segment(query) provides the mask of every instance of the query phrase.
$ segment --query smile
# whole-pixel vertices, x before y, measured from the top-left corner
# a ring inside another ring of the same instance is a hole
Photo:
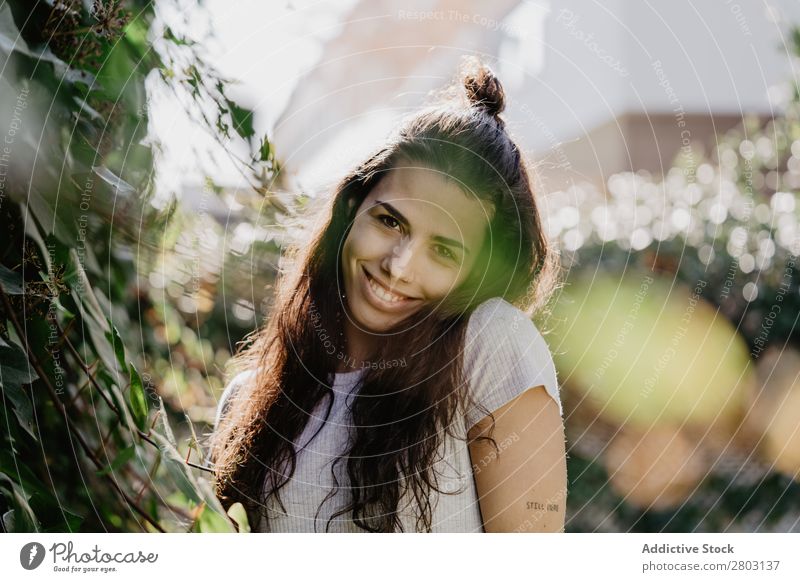
[[[365,276],[366,286],[369,292],[368,295],[377,300],[381,307],[390,307],[394,308],[406,305],[415,301],[416,299],[394,293],[389,290],[370,276],[368,272],[362,268]]]

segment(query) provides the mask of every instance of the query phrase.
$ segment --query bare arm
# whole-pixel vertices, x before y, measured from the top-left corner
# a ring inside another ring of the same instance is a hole
[[[524,392],[493,413],[496,421],[493,435],[499,449],[499,454],[490,441],[478,441],[470,444],[470,453],[485,532],[564,532],[567,485],[566,458],[564,428],[557,404],[541,385]],[[486,416],[469,431],[470,438],[488,434],[492,418]]]

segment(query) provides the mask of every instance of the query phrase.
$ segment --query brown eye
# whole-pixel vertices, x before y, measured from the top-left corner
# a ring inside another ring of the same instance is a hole
[[[395,227],[401,224],[392,216],[387,214],[383,214],[378,216],[378,220],[390,228],[394,229]]]

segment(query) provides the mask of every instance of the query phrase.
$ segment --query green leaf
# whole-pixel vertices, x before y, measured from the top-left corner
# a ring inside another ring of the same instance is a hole
[[[170,27],[166,26],[164,29],[163,38],[173,43],[178,46],[191,46],[197,43],[184,37],[177,37]]]
[[[10,345],[6,344],[0,347],[0,380],[4,384],[17,384],[15,385],[29,384],[39,378],[29,361],[25,352],[22,347],[12,342]]]
[[[144,432],[147,426],[148,408],[147,401],[142,380],[140,375],[134,365],[130,362],[129,366],[130,378],[130,390],[129,397],[130,407],[135,421],[138,427]]]
[[[14,20],[11,8],[8,2],[4,2],[0,7],[0,54],[10,55],[13,51],[26,56],[37,62],[43,62],[48,61],[54,63],[64,63],[52,54],[48,47],[40,51],[31,49],[23,38]],[[3,59],[4,63],[7,59]]]
[[[191,419],[188,413],[184,411],[184,417],[185,417],[190,430],[192,436],[189,444],[189,448],[197,451],[199,455],[203,458],[203,452],[195,428]]]
[[[151,42],[147,39],[150,31],[150,23],[147,16],[142,12],[131,18],[126,26],[124,39],[129,50],[133,55],[140,68],[144,66],[147,70],[158,67],[162,62],[154,58]]]
[[[30,48],[19,31],[14,20],[11,8],[8,2],[3,2],[0,6],[0,55],[4,54],[9,55],[13,52],[30,58],[32,62],[37,63],[51,62],[59,71],[67,68],[66,63],[54,55],[46,44],[42,50],[35,50]],[[5,62],[8,59],[1,59]]]
[[[0,8],[0,48],[5,54],[9,54],[14,51],[19,51],[26,54],[30,52],[27,44],[21,35],[14,21],[10,6],[5,2]]]
[[[201,477],[196,479],[198,493],[199,492],[203,499],[210,509],[221,515],[225,513],[221,503],[208,480]]]
[[[19,462],[19,456],[15,451],[7,450],[0,450],[0,474],[4,474],[10,479],[24,488],[27,493],[40,497],[47,497],[55,502],[56,500],[51,494],[52,489],[44,485],[31,470],[30,468]]]
[[[109,331],[107,328],[107,323],[104,318],[102,325],[96,321],[91,317],[83,317],[84,327],[90,340],[95,352],[101,359],[106,368],[113,374],[118,375],[118,367],[117,359],[114,348],[107,338]],[[127,366],[120,369],[123,375],[127,369]]]
[[[0,386],[4,395],[12,403],[14,414],[17,420],[18,425],[26,431],[35,441],[39,441],[35,431],[35,427],[33,421],[33,407],[29,398],[20,385],[2,382],[0,382]]]
[[[75,314],[70,311],[70,310],[63,306],[59,298],[55,298],[50,301],[51,305],[55,306],[56,310],[62,314],[62,319],[64,323],[66,323],[75,318]]]
[[[114,461],[104,468],[96,472],[97,476],[103,476],[109,473],[112,473],[118,470],[129,461],[133,458],[136,452],[136,445],[130,445],[118,453]]]
[[[69,508],[65,499],[54,497],[52,487],[45,486],[33,473],[29,468],[19,462],[19,456],[14,452],[0,449],[0,491],[7,491],[9,499],[16,498],[17,509],[12,509],[4,514],[2,518],[7,531],[34,531],[33,523],[36,513],[45,516],[46,521],[37,527],[41,533],[60,533],[77,531],[84,519]],[[4,480],[13,482],[16,487],[16,492],[3,485]],[[25,498],[30,502],[24,502]],[[35,507],[35,513],[31,508]]]
[[[209,507],[205,505],[194,525],[197,531],[201,533],[228,533],[235,532],[234,527],[230,520],[223,514],[218,513],[214,511]]]
[[[2,519],[4,531],[8,532],[12,532],[16,531],[16,527],[15,510],[12,509],[3,514]]]
[[[135,422],[130,411],[130,407],[126,405],[125,397],[120,389],[111,377],[112,376],[102,369],[98,373],[98,380],[102,379],[102,382],[108,391],[117,409],[123,414],[124,418],[123,425],[131,431],[135,425]],[[135,437],[138,439],[138,435]]]
[[[130,199],[136,196],[136,189],[130,184],[115,174],[105,166],[93,166],[92,171],[96,176],[100,178],[114,199],[120,197]]]
[[[106,122],[102,115],[93,108],[87,103],[85,97],[83,100],[77,96],[73,96],[73,100],[81,112],[85,113],[87,118],[99,123],[105,124]]]
[[[231,100],[226,98],[225,100],[227,104],[229,113],[233,123],[234,128],[242,138],[247,139],[255,134],[255,131],[253,125],[253,111],[241,107]]]
[[[107,329],[108,320],[103,311],[100,305],[93,286],[87,276],[77,251],[74,247],[69,250],[71,261],[71,269],[74,270],[74,282],[69,282],[73,286],[72,295],[76,305],[84,307],[87,314],[91,316],[104,333],[110,329]],[[83,311],[80,315],[84,316]],[[87,246],[87,250],[91,247]],[[75,288],[79,288],[80,292]]]
[[[169,441],[166,437],[157,432],[153,431],[150,436],[158,445],[166,468],[169,475],[176,486],[187,498],[196,503],[202,503],[203,497],[197,482],[189,467],[173,445]]]
[[[267,161],[270,159],[271,151],[271,146],[270,142],[266,136],[263,136],[261,144],[259,150],[259,161]]]
[[[12,295],[21,295],[24,291],[24,283],[21,274],[13,271],[2,265],[0,265],[0,285],[5,293]]]
[[[105,333],[107,339],[114,349],[115,354],[121,368],[125,369],[126,365],[124,345],[121,339],[118,331],[110,319],[106,318],[106,319],[111,330]]]
[[[3,515],[4,526],[12,533],[23,532],[28,533],[40,531],[40,523],[31,507],[29,503],[30,497],[13,481],[5,473],[0,473],[0,490],[5,491],[13,507],[13,513],[9,512]]]
[[[67,246],[73,245],[78,236],[77,226],[78,208],[77,203],[71,205],[64,196],[57,198],[49,193],[46,195],[40,190],[40,186],[31,185],[28,191],[27,204],[27,210],[33,214],[44,230],[45,234],[51,234],[57,238],[59,242]]]
[[[161,420],[161,424],[164,434],[172,446],[177,448],[177,442],[175,438],[174,434],[169,423],[168,417],[163,403],[163,399],[159,396],[159,407]]]
[[[4,342],[0,347],[0,390],[11,403],[16,417],[19,424],[34,440],[39,441],[34,431],[33,416],[33,407],[30,399],[23,389],[23,385],[31,383],[39,378],[30,363],[24,350],[15,343],[8,344]]]
[[[800,56],[800,27],[794,27],[791,33],[792,39],[793,49],[796,55]]]
[[[246,511],[244,507],[240,502],[235,502],[229,509],[227,513],[231,518],[238,525],[239,533],[250,533],[251,531]]]

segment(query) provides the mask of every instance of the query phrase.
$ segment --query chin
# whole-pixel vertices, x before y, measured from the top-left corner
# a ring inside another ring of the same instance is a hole
[[[362,303],[359,307],[354,315],[354,319],[362,329],[375,333],[382,333],[389,329],[401,319],[402,317],[392,316],[378,312],[369,306]]]

